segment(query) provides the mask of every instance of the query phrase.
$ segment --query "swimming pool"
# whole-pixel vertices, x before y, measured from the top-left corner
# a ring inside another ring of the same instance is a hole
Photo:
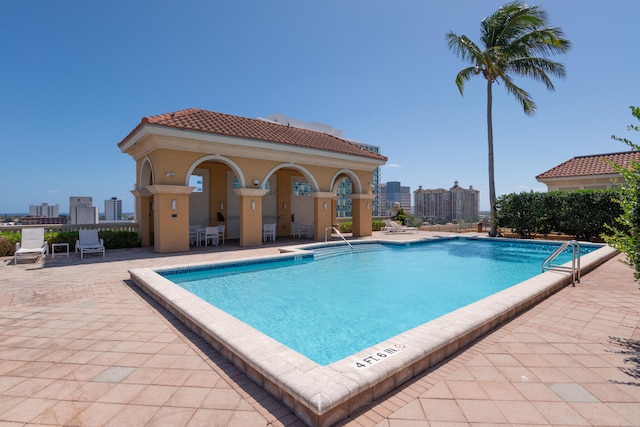
[[[571,281],[567,274],[556,272],[546,272],[408,330],[328,365],[322,366],[180,287],[151,269],[134,269],[129,272],[133,281],[250,377],[255,382],[277,398],[309,425],[331,425],[385,394],[481,337],[503,323],[567,285]],[[270,263],[282,261],[307,262],[313,249],[326,244],[280,248],[283,253],[277,256],[244,260],[242,264]],[[582,257],[582,271],[587,272],[616,254],[612,248],[604,247]],[[211,265],[173,266],[187,270],[211,269]],[[394,244],[380,240],[370,240],[362,244]],[[404,244],[417,244],[427,240],[417,238]],[[215,268],[224,267],[226,263],[214,264]]]
[[[161,275],[201,298],[321,365],[327,365],[438,317],[514,285],[540,273],[541,263],[560,245],[551,243],[511,242],[483,240],[453,239],[404,245],[380,244],[356,245],[357,250],[341,252],[339,257],[324,258],[314,261],[309,257],[250,264],[242,263],[224,268],[178,269],[159,271]],[[582,253],[586,254],[601,246],[582,245]],[[556,262],[562,263],[570,260],[570,254],[566,252]]]

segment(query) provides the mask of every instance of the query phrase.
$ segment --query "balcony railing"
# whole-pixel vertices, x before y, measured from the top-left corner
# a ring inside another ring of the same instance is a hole
[[[56,232],[54,231],[69,232],[77,231],[80,229],[91,229],[115,231],[120,231],[139,232],[139,226],[137,222],[102,222],[97,224],[48,224],[26,225],[16,225],[0,226],[0,233],[7,232],[17,232],[24,228],[35,228],[44,227],[45,232]]]

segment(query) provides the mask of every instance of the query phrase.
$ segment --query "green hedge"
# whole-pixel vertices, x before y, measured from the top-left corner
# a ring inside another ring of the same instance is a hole
[[[100,230],[98,234],[103,240],[106,249],[118,249],[136,247],[140,246],[138,232],[123,231]],[[14,256],[16,244],[21,241],[21,231],[13,232],[0,232],[0,257],[5,256]],[[66,232],[56,231],[51,232],[45,232],[45,239],[49,245],[55,243],[68,243],[70,251],[73,251],[79,235],[77,231],[70,231]]]
[[[352,223],[353,222],[350,221],[346,222],[341,222],[339,225],[339,231],[342,233],[352,233]],[[372,231],[380,231],[382,227],[386,226],[385,225],[384,222],[385,221],[373,219],[375,220],[372,220]]]
[[[496,200],[496,216],[495,220],[498,227],[508,228],[523,238],[531,238],[537,235],[547,236],[553,232],[569,235],[581,240],[590,240],[601,235],[607,231],[606,224],[613,224],[623,211],[615,199],[619,196],[617,190],[578,190],[576,191],[554,191],[546,193],[532,192],[514,193],[505,195]]]

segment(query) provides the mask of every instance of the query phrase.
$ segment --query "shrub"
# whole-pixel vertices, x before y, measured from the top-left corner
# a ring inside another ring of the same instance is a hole
[[[618,190],[579,190],[575,191],[554,191],[546,193],[514,193],[501,196],[496,202],[496,222],[497,226],[511,229],[522,238],[531,238],[538,234],[545,236],[554,231],[562,234],[566,234],[581,240],[591,240],[605,232],[607,224],[612,224],[622,211],[619,205],[615,201],[618,194]]]
[[[8,238],[3,235],[0,235],[0,257],[11,256],[13,256],[15,252],[15,244],[11,242]]]
[[[372,222],[372,231],[380,231],[385,225],[384,221],[374,219]]]
[[[103,239],[105,248],[108,249],[116,249],[138,247],[140,246],[140,243],[138,233],[135,232],[123,231],[101,230],[99,233],[99,237]]]
[[[139,247],[140,243],[138,233],[126,231],[101,230],[98,237],[103,238],[106,249],[117,249]],[[54,231],[50,232],[45,232],[45,241],[50,245],[54,243],[68,243],[70,251],[73,251],[79,235],[78,231]],[[15,245],[21,241],[21,232],[4,232],[0,234],[0,256],[13,256],[15,252]]]
[[[20,242],[21,238],[21,232],[0,232],[0,240],[3,243],[0,243],[0,256],[13,256],[15,252],[16,244]]]
[[[339,225],[339,231],[342,233],[352,233],[352,222],[341,222]]]
[[[540,210],[540,199],[537,193],[531,192],[518,194],[514,193],[505,195],[496,200],[496,223],[498,227],[506,227],[510,228],[522,238],[532,238],[534,234],[540,230],[541,215],[537,212]]]
[[[622,175],[624,183],[615,201],[620,206],[621,212],[615,223],[610,223],[608,227],[609,235],[605,237],[606,242],[626,255],[626,264],[633,268],[635,280],[640,280],[640,162],[631,161],[627,167],[611,163],[615,170]],[[634,150],[639,150],[640,146],[625,138],[617,137],[613,134],[613,139],[626,143]],[[631,106],[632,114],[636,119],[640,120],[640,107]],[[629,125],[628,130],[640,131],[640,125]]]
[[[405,212],[403,208],[399,208],[397,211],[396,215],[392,218],[395,221],[399,222],[400,224],[404,224],[405,219],[407,218],[407,214]]]

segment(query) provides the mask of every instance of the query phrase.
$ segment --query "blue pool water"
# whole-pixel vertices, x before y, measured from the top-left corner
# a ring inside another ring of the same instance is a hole
[[[559,246],[555,244],[455,239],[405,245],[385,245],[384,249],[350,253],[315,261],[310,257],[258,263],[245,263],[225,268],[202,268],[198,271],[164,271],[159,273],[196,295],[321,365],[327,365],[452,311],[521,282],[540,273],[542,261]],[[582,254],[597,249],[598,245],[583,245]],[[567,252],[564,258],[557,258],[556,265],[571,259]]]

